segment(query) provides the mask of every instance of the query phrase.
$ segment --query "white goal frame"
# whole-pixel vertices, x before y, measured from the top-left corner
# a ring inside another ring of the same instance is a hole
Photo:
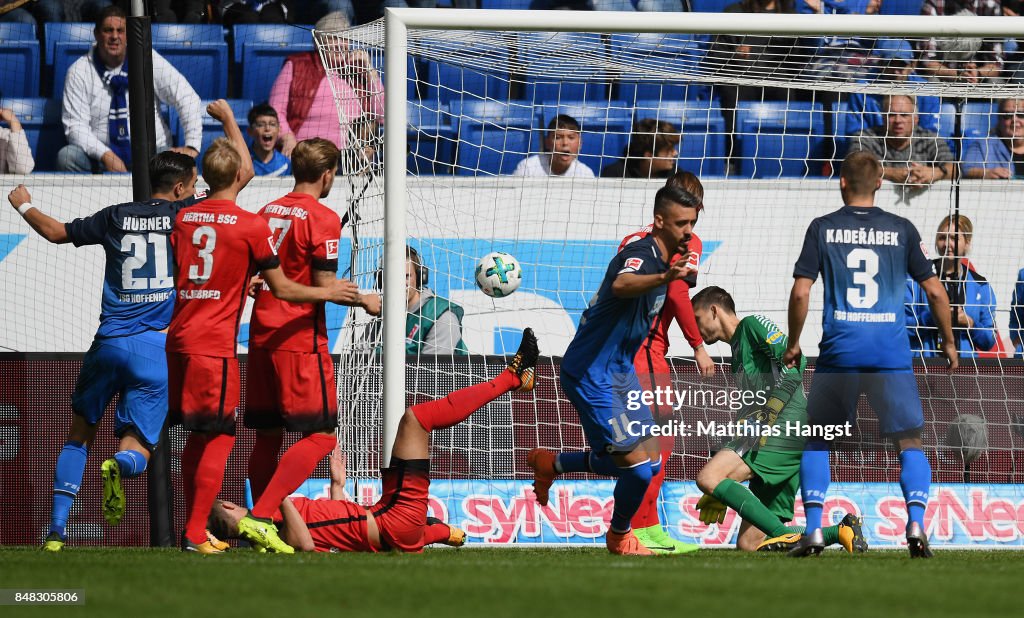
[[[1007,17],[952,17],[786,14],[684,13],[539,11],[464,9],[389,9],[385,10],[385,93],[385,120],[388,127],[384,136],[384,185],[385,197],[383,309],[383,466],[390,462],[392,445],[405,409],[405,318],[406,314],[405,265],[407,190],[406,180],[407,124],[406,97],[408,32],[416,29],[572,32],[789,35],[959,37],[1024,38],[1024,19]]]

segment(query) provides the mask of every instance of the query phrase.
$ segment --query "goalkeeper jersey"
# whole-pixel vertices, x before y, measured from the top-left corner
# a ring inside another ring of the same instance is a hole
[[[740,321],[730,343],[732,353],[731,368],[737,388],[744,393],[753,393],[749,397],[755,401],[739,411],[741,416],[763,406],[763,402],[773,397],[783,401],[783,409],[774,423],[781,426],[781,435],[769,438],[761,447],[773,450],[792,450],[798,453],[802,450],[805,440],[792,432],[788,436],[786,422],[807,422],[807,405],[803,390],[802,373],[806,366],[806,359],[802,356],[798,368],[788,368],[781,362],[789,339],[774,322],[762,315],[750,315]]]

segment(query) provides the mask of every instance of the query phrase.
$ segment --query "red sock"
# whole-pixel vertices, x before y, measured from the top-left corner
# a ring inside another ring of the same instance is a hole
[[[427,524],[424,529],[423,540],[423,545],[429,545],[434,543],[445,542],[450,538],[450,529],[448,525],[444,523],[438,522],[439,523]]]
[[[500,396],[521,385],[519,377],[510,371],[504,371],[494,379],[455,391],[444,398],[415,405],[411,409],[422,426],[428,431],[450,427],[462,422],[474,412]]]
[[[215,434],[207,437],[207,442],[202,451],[195,474],[195,490],[185,529],[186,538],[197,545],[207,541],[205,532],[208,518],[214,502],[221,489],[227,461],[235,442],[235,436],[223,434]]]
[[[668,462],[673,450],[674,440],[670,437],[661,437],[660,443],[662,460],[660,469],[657,474],[653,476],[638,510],[631,522],[631,526],[638,529],[653,526],[660,523],[660,515],[658,507],[658,500],[660,496],[660,491],[664,481]]]
[[[248,461],[248,476],[253,502],[256,504],[268,485],[277,467],[278,454],[283,440],[283,433],[267,433],[257,432],[255,442]]]
[[[262,518],[271,518],[284,499],[302,484],[314,470],[317,464],[336,447],[336,438],[334,434],[315,433],[304,437],[289,448],[281,458],[276,470],[259,499],[252,510],[252,516]]]
[[[190,514],[195,493],[195,480],[198,464],[208,440],[208,436],[202,433],[190,432],[186,438],[186,442],[181,455],[181,471],[185,498],[186,512]]]

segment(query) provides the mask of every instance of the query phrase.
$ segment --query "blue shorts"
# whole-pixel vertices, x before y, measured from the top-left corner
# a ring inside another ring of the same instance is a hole
[[[865,394],[879,421],[879,429],[883,436],[890,436],[920,430],[924,424],[924,417],[915,377],[912,370],[843,369],[824,367],[815,367],[808,399],[808,417],[811,425],[839,424],[856,421],[856,409],[860,393]]]
[[[120,395],[116,410],[115,434],[120,437],[132,427],[149,449],[153,451],[158,441],[168,412],[167,367],[165,349],[166,333],[148,331],[140,334],[115,338],[95,339],[86,355],[72,395],[72,406],[74,413],[82,417],[92,426],[102,419],[105,409],[115,395]]]
[[[621,453],[631,451],[638,443],[651,436],[651,428],[655,426],[649,405],[630,405],[627,398],[630,391],[640,392],[642,388],[634,370],[626,373],[605,376],[599,381],[588,375],[578,379],[562,372],[560,376],[561,385],[567,397],[578,412],[582,428],[591,449],[597,453]]]

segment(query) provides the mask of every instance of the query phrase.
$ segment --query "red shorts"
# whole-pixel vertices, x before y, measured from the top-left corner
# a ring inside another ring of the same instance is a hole
[[[418,552],[422,550],[424,528],[426,524],[428,505],[429,475],[429,460],[402,460],[392,457],[392,466],[382,471],[382,495],[379,501],[369,509],[374,518],[380,534],[383,549],[395,549],[405,552]]]
[[[170,424],[182,423],[189,431],[235,434],[235,417],[239,404],[240,390],[238,362],[236,358],[214,357],[167,351],[169,415]]]
[[[248,355],[247,372],[246,405],[244,420],[245,426],[254,429],[266,429],[282,427],[289,431],[308,433],[335,429],[337,425],[337,397],[333,361],[328,353],[308,353],[278,350],[252,349]]]
[[[650,351],[646,347],[641,347],[634,360],[635,370],[641,386],[644,390],[653,392],[657,389],[672,388],[672,376],[670,367],[666,359],[663,355]],[[674,413],[671,406],[658,406],[656,402],[651,408],[655,421],[662,423],[671,418]]]

